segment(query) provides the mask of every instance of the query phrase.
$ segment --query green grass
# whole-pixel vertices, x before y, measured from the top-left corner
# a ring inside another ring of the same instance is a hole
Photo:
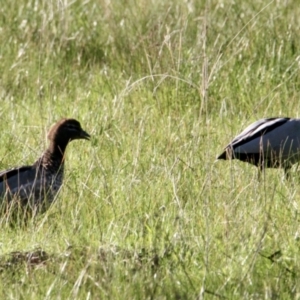
[[[257,168],[238,161],[215,162],[216,157],[230,140],[247,125],[260,118],[270,116],[284,116],[299,117],[300,103],[299,55],[300,51],[300,7],[297,1],[189,1],[53,1],[3,1],[0,12],[0,121],[1,138],[0,169],[33,162],[47,145],[46,134],[50,126],[61,117],[75,117],[93,137],[91,141],[75,141],[68,146],[65,182],[56,202],[47,212],[23,227],[12,228],[2,222],[0,230],[0,299],[250,299],[298,299],[300,294],[299,210],[300,177],[295,167],[290,183],[282,180],[283,172],[279,170],[266,170],[262,182],[257,182]]]

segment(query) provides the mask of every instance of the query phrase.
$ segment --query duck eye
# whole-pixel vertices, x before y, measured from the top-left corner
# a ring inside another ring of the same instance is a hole
[[[79,127],[77,125],[73,124],[66,124],[66,128],[69,130],[71,130],[78,131]]]

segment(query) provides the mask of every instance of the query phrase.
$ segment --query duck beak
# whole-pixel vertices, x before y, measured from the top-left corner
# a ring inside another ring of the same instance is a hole
[[[80,137],[82,139],[90,140],[91,136],[86,132],[87,131],[81,130]]]

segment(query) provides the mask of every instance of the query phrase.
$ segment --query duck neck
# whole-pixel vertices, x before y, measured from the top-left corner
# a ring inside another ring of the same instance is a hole
[[[68,142],[67,143],[63,142],[58,143],[54,141],[51,141],[50,145],[44,153],[42,157],[42,164],[46,167],[49,165],[57,165],[57,167],[58,167],[64,163],[64,156],[65,152]]]

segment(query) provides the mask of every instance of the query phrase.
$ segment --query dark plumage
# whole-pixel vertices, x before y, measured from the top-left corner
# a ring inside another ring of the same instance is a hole
[[[15,199],[20,207],[28,207],[35,212],[45,210],[54,199],[62,184],[64,168],[64,154],[67,146],[70,141],[78,139],[89,139],[90,135],[82,129],[80,123],[74,119],[62,119],[52,127],[48,134],[48,138],[50,142],[49,146],[39,159],[33,165],[18,167],[0,172],[0,197],[4,199],[4,204],[10,205]]]
[[[232,140],[225,148],[223,153],[216,158],[221,159],[238,159],[242,161],[250,163],[256,166],[261,170],[264,168],[284,168],[287,176],[288,172],[292,165],[300,161],[300,119],[286,118],[268,118],[259,120],[249,126],[241,133]]]

